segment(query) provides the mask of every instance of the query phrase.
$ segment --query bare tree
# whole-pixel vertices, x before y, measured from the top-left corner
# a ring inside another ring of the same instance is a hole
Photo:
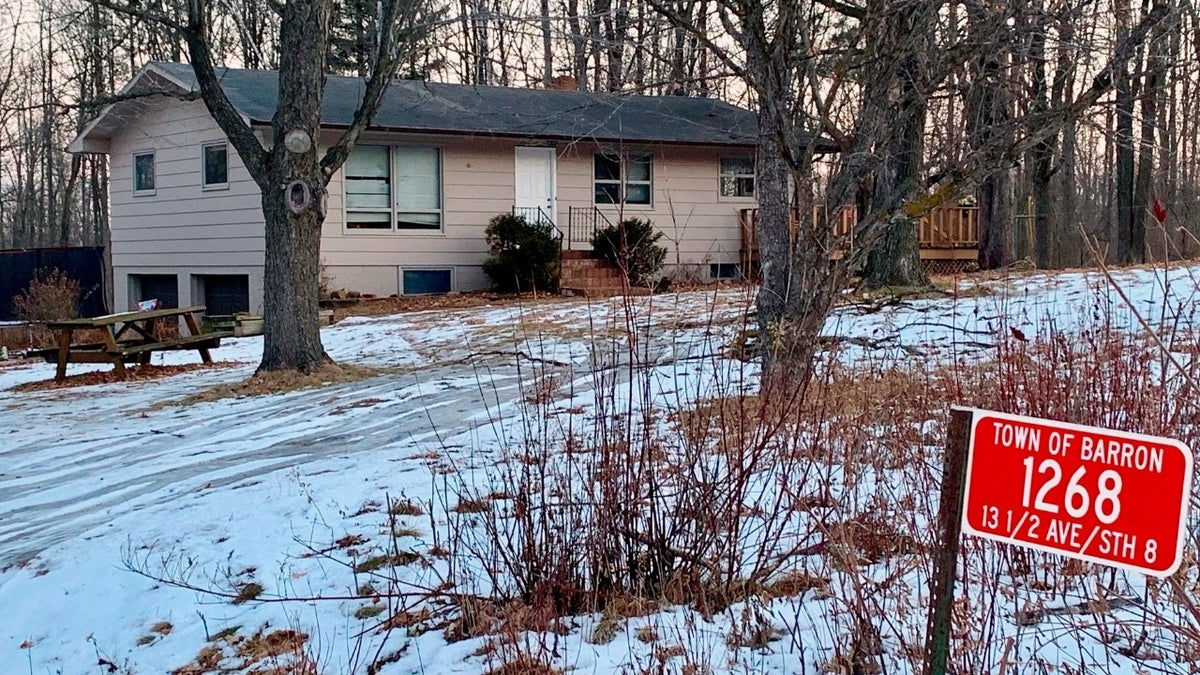
[[[378,37],[362,99],[349,126],[322,155],[318,147],[321,131],[320,115],[331,36],[332,0],[288,1],[280,6],[280,61],[277,111],[273,119],[271,142],[264,147],[224,93],[212,51],[210,9],[206,0],[189,0],[183,16],[143,9],[140,4],[109,0],[94,0],[99,5],[167,27],[185,41],[201,97],[212,116],[227,136],[260,189],[266,236],[264,284],[264,354],[259,370],[296,370],[309,373],[329,360],[321,344],[318,321],[319,248],[321,227],[326,215],[326,187],[378,110],[390,80],[424,31],[423,3],[416,0],[388,0],[381,3]]]
[[[830,253],[841,243],[826,226],[790,228],[791,201],[804,216],[810,212],[813,155],[830,148],[813,132],[823,131],[851,152],[831,190],[830,203],[835,207],[847,202],[855,181],[843,180],[847,176],[864,179],[876,170],[877,157],[857,152],[863,140],[854,141],[837,129],[830,114],[830,101],[816,92],[835,93],[841,85],[835,78],[813,87],[811,99],[804,99],[800,88],[821,74],[815,68],[816,41],[827,17],[812,4],[794,0],[764,3],[735,0],[719,0],[721,24],[741,49],[740,54],[721,48],[692,21],[664,4],[655,7],[707,43],[755,94],[759,125],[757,155],[758,239],[762,263],[762,285],[756,302],[765,366],[808,376],[819,335],[838,292],[868,253],[898,227],[911,227],[912,220],[974,185],[992,191],[991,204],[1003,208],[1009,173],[1021,158],[1092,108],[1113,86],[1119,71],[1144,43],[1151,29],[1175,17],[1177,9],[1159,4],[1117,42],[1111,57],[1087,88],[1060,106],[1014,118],[1008,99],[1007,84],[1002,76],[1012,37],[1003,7],[970,6],[970,41],[944,48],[948,57],[973,63],[975,79],[967,91],[972,149],[956,163],[943,169],[927,188],[909,179],[892,184],[884,171],[884,183],[898,188],[872,194],[872,211],[863,216],[852,234],[857,245],[840,259],[830,260]],[[992,213],[997,217],[986,254],[989,262],[1005,260],[1005,215]],[[934,16],[939,2],[927,2],[901,8],[896,26]],[[927,88],[938,86],[952,68],[898,75],[895,83],[924,81]],[[863,9],[831,0],[817,0],[844,15],[871,18]],[[917,141],[900,141],[895,154],[900,161],[910,160]],[[871,125],[859,118],[859,135]],[[923,108],[915,104],[909,109],[923,115]]]

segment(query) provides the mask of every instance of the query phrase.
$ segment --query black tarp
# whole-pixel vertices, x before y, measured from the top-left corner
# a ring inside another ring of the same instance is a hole
[[[0,250],[0,320],[14,320],[12,298],[26,291],[31,280],[40,273],[44,274],[54,269],[79,282],[81,290],[80,314],[84,317],[100,316],[109,313],[105,303],[104,268],[104,247],[67,247],[8,250]]]

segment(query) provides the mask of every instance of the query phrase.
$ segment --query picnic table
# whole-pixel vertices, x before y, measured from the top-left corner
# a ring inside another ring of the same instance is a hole
[[[96,317],[45,322],[46,328],[55,335],[57,347],[39,351],[47,362],[57,363],[56,382],[65,380],[67,363],[111,363],[121,378],[126,376],[125,363],[149,364],[153,352],[182,349],[196,349],[205,363],[212,363],[209,350],[219,346],[221,338],[231,336],[230,332],[202,332],[198,316],[206,310],[204,306],[185,307],[117,313]],[[102,330],[104,341],[97,343],[74,343],[75,331]],[[162,329],[171,319],[177,325],[181,316],[189,334],[176,337],[167,337]]]

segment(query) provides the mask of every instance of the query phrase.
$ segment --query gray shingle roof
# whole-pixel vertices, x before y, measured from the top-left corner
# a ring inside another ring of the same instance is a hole
[[[755,144],[757,120],[753,112],[710,98],[668,97],[430,83],[397,79],[390,86],[371,128],[394,131],[494,135],[514,137],[748,146]],[[219,69],[218,74],[229,100],[253,122],[269,123],[276,108],[278,76],[276,71],[233,69]],[[349,125],[366,83],[358,77],[329,76],[322,111],[322,124],[335,127]],[[156,63],[150,66],[195,89],[194,73],[188,64]]]

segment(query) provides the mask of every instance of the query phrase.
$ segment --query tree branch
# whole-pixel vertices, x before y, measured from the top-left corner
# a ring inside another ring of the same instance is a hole
[[[251,175],[264,191],[271,188],[265,184],[269,168],[270,157],[251,128],[230,101],[222,88],[213,63],[211,48],[208,43],[205,0],[187,0],[188,19],[186,27],[179,29],[188,46],[190,60],[197,83],[206,106],[216,122],[225,133],[243,161]]]
[[[1116,46],[1111,59],[1093,80],[1092,85],[1076,99],[1065,105],[1009,122],[1008,126],[1027,130],[1027,134],[1009,142],[1009,134],[996,132],[992,135],[997,141],[970,154],[960,166],[950,169],[928,192],[917,195],[898,195],[892,206],[872,214],[853,228],[851,233],[835,238],[831,245],[842,246],[852,237],[855,244],[841,261],[849,270],[858,267],[888,229],[924,216],[968,187],[978,184],[997,171],[1019,162],[1025,153],[1060,131],[1064,126],[1080,117],[1112,89],[1116,70],[1129,60],[1146,40],[1152,29],[1175,19],[1179,9],[1164,3],[1157,3],[1130,32],[1127,38]]]
[[[418,41],[416,34],[422,30],[415,20],[419,13],[420,0],[384,0],[380,22],[380,30],[374,66],[367,81],[362,100],[355,112],[349,127],[328,150],[320,162],[326,184],[349,156],[350,152],[380,108],[389,84],[394,77],[406,50]]]

